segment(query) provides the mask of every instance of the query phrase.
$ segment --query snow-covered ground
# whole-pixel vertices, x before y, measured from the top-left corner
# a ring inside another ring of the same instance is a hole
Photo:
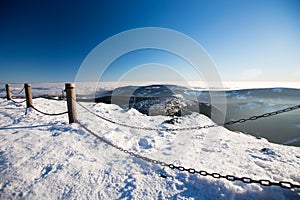
[[[269,187],[256,184],[247,184],[240,182],[235,182],[192,174],[155,165],[128,155],[100,141],[76,124],[68,124],[68,116],[45,116],[31,109],[25,116],[25,103],[18,105],[0,98],[0,199],[300,199],[300,189],[285,189],[273,186]],[[173,132],[159,131],[146,131],[127,128],[104,121],[87,112],[78,106],[79,121],[96,133],[123,148],[147,157],[198,170],[204,170],[211,173],[218,173],[275,181],[289,181],[296,184],[300,184],[300,148],[296,147],[273,144],[264,139],[258,139],[252,136],[230,131],[222,127],[192,131],[177,131]],[[187,127],[199,125],[208,125],[214,123],[208,118],[199,114],[194,114],[180,118],[175,125],[162,123],[171,118],[164,116],[145,116],[135,110],[125,111],[115,105],[88,103],[82,103],[87,107],[98,114],[119,122],[135,126],[165,128]],[[66,110],[66,102],[39,98],[32,101],[37,108],[50,113],[58,113]]]

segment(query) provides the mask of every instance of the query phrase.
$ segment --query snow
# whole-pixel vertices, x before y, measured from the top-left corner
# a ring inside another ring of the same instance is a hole
[[[68,124],[67,115],[57,116],[46,116],[30,109],[25,116],[25,103],[18,105],[0,98],[0,199],[255,199],[300,199],[300,189],[291,190],[273,186],[269,187],[256,184],[247,184],[182,172],[157,165],[132,157],[102,142],[87,132],[77,124]],[[230,131],[222,127],[211,128],[194,131],[143,131],[119,126],[100,119],[78,106],[79,121],[100,136],[123,148],[147,157],[178,165],[199,170],[256,179],[265,179],[273,181],[288,181],[296,184],[300,184],[300,148],[296,147],[273,144],[264,139],[258,139],[252,136]],[[194,113],[184,117],[180,117],[175,124],[162,123],[171,118],[166,116],[146,116],[133,109],[126,111],[117,106],[99,103],[82,103],[95,113],[118,122],[141,127],[166,128],[188,127],[193,126],[214,124],[211,120],[203,115]],[[33,100],[33,104],[39,109],[52,113],[62,112],[66,110],[66,102],[38,98]]]

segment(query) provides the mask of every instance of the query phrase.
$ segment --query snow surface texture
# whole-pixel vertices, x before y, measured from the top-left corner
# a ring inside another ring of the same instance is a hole
[[[230,182],[226,180],[215,179],[161,167],[127,155],[101,142],[84,130],[77,124],[68,124],[67,115],[59,116],[46,116],[31,110],[25,116],[25,103],[18,105],[0,98],[0,199],[300,199],[300,190],[291,190],[278,187],[268,187],[255,184],[245,184],[241,182]],[[264,139],[257,139],[252,136],[230,131],[222,127],[192,131],[171,132],[157,131],[144,131],[131,129],[115,125],[97,118],[91,114],[78,107],[79,120],[89,128],[119,146],[147,157],[158,159],[167,163],[172,163],[199,170],[234,175],[241,177],[245,176],[255,179],[265,179],[275,181],[287,181],[300,184],[300,148],[296,147],[273,144]],[[174,125],[162,123],[171,118],[164,116],[146,116],[133,109],[126,112],[116,105],[84,103],[88,108],[102,116],[131,125],[146,127],[183,127],[201,125],[208,125],[214,123],[208,118],[199,114],[194,114],[180,118]],[[39,98],[32,101],[38,109],[51,113],[66,111],[66,102]]]

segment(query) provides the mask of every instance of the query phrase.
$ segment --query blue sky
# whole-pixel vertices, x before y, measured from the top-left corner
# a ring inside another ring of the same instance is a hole
[[[223,80],[238,81],[300,81],[300,1],[296,0],[238,0],[182,1],[176,0],[154,1],[77,1],[63,0],[41,1],[1,0],[0,5],[0,82],[7,83],[22,82],[61,82],[74,81],[77,71],[85,58],[99,43],[116,34],[129,29],[144,27],[161,27],[176,30],[196,40],[207,52],[215,63],[220,75]],[[149,56],[157,63],[173,63],[177,60],[166,53],[150,51],[136,52],[136,56],[126,55],[116,61],[106,73],[106,80],[118,79],[124,71],[136,66],[135,57],[139,56],[140,63],[149,62]]]

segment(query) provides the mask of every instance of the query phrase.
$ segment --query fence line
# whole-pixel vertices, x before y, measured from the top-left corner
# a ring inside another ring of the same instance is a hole
[[[33,107],[32,95],[31,84],[26,83],[19,93],[20,95],[25,89],[25,98],[27,98],[23,101],[20,101],[20,102],[13,99],[11,95],[12,93],[12,91],[10,89],[10,85],[8,84],[6,84],[7,99],[12,101],[13,102],[17,104],[21,104],[25,102],[26,102],[26,112],[25,112],[27,115],[27,109],[30,108],[31,108],[36,111],[42,114],[50,116],[55,116],[67,114],[70,113],[67,111],[59,113],[49,113],[42,111],[38,109],[34,106]],[[74,123],[72,122],[71,122],[69,123]]]
[[[244,123],[244,122],[257,120],[261,118],[265,118],[284,113],[298,109],[300,109],[300,104],[271,112],[266,113],[236,120],[233,120],[223,123],[209,125],[179,128],[163,128],[141,127],[135,126],[122,123],[109,119],[98,114],[92,111],[76,100],[75,87],[74,83],[66,83],[65,86],[66,95],[67,99],[67,103],[68,111],[60,113],[56,113],[52,114],[41,111],[33,106],[32,97],[31,84],[26,83],[21,91],[25,90],[26,100],[19,102],[12,99],[10,95],[10,100],[16,103],[22,103],[26,101],[27,108],[31,107],[38,112],[47,115],[59,115],[68,113],[69,117],[69,123],[74,123],[77,119],[77,113],[76,104],[77,104],[84,109],[95,116],[101,119],[114,124],[125,127],[135,129],[141,130],[156,131],[186,131],[204,129],[210,128],[227,125],[231,125],[239,123]],[[7,94],[10,94],[10,85],[6,83]]]
[[[68,111],[63,112],[59,113],[47,113],[40,110],[33,106],[30,108],[32,108],[36,111],[42,114],[50,116],[56,116],[63,115],[68,113]]]
[[[13,99],[12,95],[19,95],[23,92],[25,88],[23,87],[19,92],[15,93],[14,92],[10,90],[10,84],[6,84],[6,96],[7,100],[10,100],[14,102],[14,103],[21,104],[25,102],[26,102],[26,100],[22,101],[20,101],[20,102]]]
[[[15,101],[14,99],[10,99],[11,101],[17,104],[21,104],[27,101],[26,100],[26,99],[22,101],[18,102],[20,101]]]
[[[160,128],[142,127],[134,126],[118,122],[104,117],[90,110],[82,104],[78,102],[77,103],[78,105],[90,113],[99,118],[108,122],[121,126],[128,128],[136,129],[140,130],[157,131],[182,131],[197,130],[210,128],[227,125],[231,125],[239,123],[243,123],[249,121],[253,121],[261,118],[265,118],[280,114],[298,109],[300,109],[300,105],[298,105],[267,113],[261,114],[262,115],[253,116],[243,119],[233,120],[226,122],[223,124],[214,124],[210,125],[189,127],[179,128]]]
[[[247,177],[239,177],[232,175],[224,175],[217,173],[210,173],[206,171],[202,170],[198,170],[191,168],[186,168],[182,166],[178,166],[173,164],[168,164],[162,161],[157,160],[146,157],[125,149],[111,142],[104,137],[102,137],[97,134],[77,120],[76,103],[87,111],[100,118],[111,123],[129,128],[139,129],[140,130],[163,131],[172,131],[199,130],[199,129],[216,127],[222,125],[230,125],[238,123],[243,123],[252,120],[269,117],[287,112],[295,110],[300,108],[300,105],[298,105],[275,111],[247,118],[236,120],[229,121],[223,124],[217,124],[202,126],[191,127],[181,128],[162,128],[140,127],[133,126],[114,121],[110,119],[106,118],[95,113],[90,110],[82,104],[76,101],[75,89],[75,85],[72,83],[65,83],[65,89],[67,96],[67,103],[68,111],[60,113],[52,114],[41,111],[37,109],[33,106],[32,100],[31,85],[27,84],[24,85],[26,97],[26,109],[31,108],[45,115],[49,115],[53,116],[58,115],[69,114],[69,123],[77,123],[85,130],[89,133],[94,136],[98,139],[112,147],[120,151],[129,155],[148,162],[159,165],[163,167],[169,167],[170,169],[174,169],[187,172],[191,174],[197,174],[203,176],[209,176],[216,179],[225,179],[229,181],[238,181],[242,182],[246,184],[250,184],[254,183],[259,184],[263,186],[278,186],[282,188],[292,189],[293,188],[300,188],[300,185],[285,181],[274,182],[269,180],[259,179],[254,179]],[[7,94],[7,99],[15,102],[10,95],[9,84],[6,84]]]
[[[140,155],[131,151],[125,149],[111,142],[105,138],[100,136],[91,130],[81,123],[82,122],[77,121],[77,122],[82,128],[101,141],[118,150],[129,155],[148,162],[159,165],[163,167],[168,167],[171,169],[176,169],[180,171],[185,171],[191,174],[197,174],[203,176],[211,176],[212,178],[219,179],[225,179],[229,181],[240,181],[246,184],[250,184],[254,183],[259,184],[263,186],[278,186],[282,188],[290,189],[295,188],[300,188],[300,184],[296,184],[286,181],[282,181],[276,182],[264,179],[254,179],[247,177],[239,177],[232,175],[224,175],[217,173],[210,173],[206,171],[202,170],[198,170],[191,168],[186,168],[182,166],[178,166],[173,164],[168,164],[162,161],[153,159],[145,156]]]
[[[26,84],[24,85],[26,96],[26,101],[28,101],[27,104],[27,108],[31,108],[40,113],[45,115],[52,116],[57,116],[67,114],[69,113],[69,111],[65,111],[60,113],[49,113],[42,111],[38,109],[34,106],[33,107],[32,96],[31,86],[30,84]],[[66,85],[66,90],[69,90],[69,88],[67,88],[68,82]],[[67,98],[71,98],[68,96],[67,94]],[[72,122],[70,121],[70,123],[74,123]],[[68,101],[67,104],[69,105]],[[68,107],[69,109],[69,106]]]
[[[23,87],[20,91],[16,92],[10,91],[11,94],[15,95],[19,95],[23,92],[25,88]]]

